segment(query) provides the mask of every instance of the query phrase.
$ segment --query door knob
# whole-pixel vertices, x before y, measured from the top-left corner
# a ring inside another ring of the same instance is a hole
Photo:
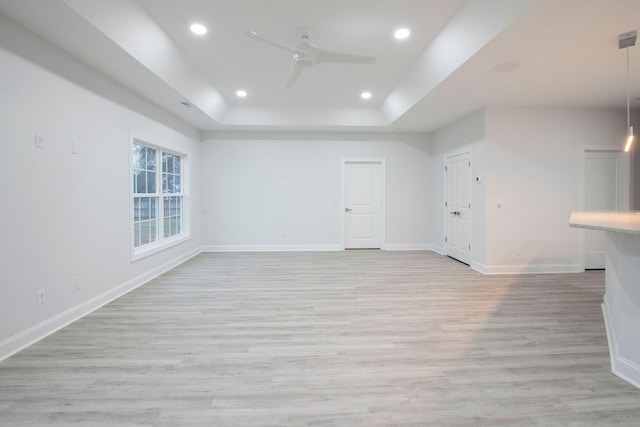
[[[350,212],[353,210],[350,208],[345,208],[345,212]]]

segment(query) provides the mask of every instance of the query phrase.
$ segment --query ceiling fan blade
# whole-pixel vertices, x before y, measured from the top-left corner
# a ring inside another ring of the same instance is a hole
[[[286,46],[272,41],[268,39],[261,36],[253,31],[248,31],[244,33],[249,37],[269,45],[283,49],[295,54],[295,53],[300,54],[305,54],[307,53],[299,49]]]
[[[284,88],[289,88],[293,86],[293,85],[296,81],[303,70],[303,68],[302,67],[298,67],[294,65],[287,79],[284,84]]]
[[[307,45],[310,49],[310,52],[316,64],[317,63],[340,63],[363,64],[372,64],[376,62],[376,57],[351,54],[327,50],[317,48],[309,44]]]

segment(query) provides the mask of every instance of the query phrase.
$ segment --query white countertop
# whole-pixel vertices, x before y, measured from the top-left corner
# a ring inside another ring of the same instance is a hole
[[[584,228],[588,229],[617,232],[631,234],[640,234],[640,212],[572,212],[569,222],[570,227]]]

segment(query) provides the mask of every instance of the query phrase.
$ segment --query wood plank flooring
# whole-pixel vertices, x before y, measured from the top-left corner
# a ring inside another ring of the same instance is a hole
[[[415,426],[571,426],[640,425],[640,391],[610,373],[608,351],[600,306],[604,290],[604,273],[524,276],[484,276],[455,261],[429,252],[350,251],[317,253],[202,254],[0,364],[0,425],[86,426]]]

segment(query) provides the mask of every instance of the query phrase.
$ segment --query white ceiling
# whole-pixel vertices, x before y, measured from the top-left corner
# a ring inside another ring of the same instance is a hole
[[[625,51],[617,50],[618,34],[640,28],[640,0],[217,0],[0,0],[0,12],[86,63],[201,130],[263,130],[432,131],[484,105],[533,105],[606,107],[626,107]],[[319,64],[303,72],[293,88],[282,87],[291,67],[291,54],[243,35],[250,30],[284,45],[297,45],[296,28],[303,26],[313,29],[313,43],[321,48],[378,57],[373,65]],[[630,48],[632,98],[640,97],[640,47]],[[521,65],[511,72],[495,73],[493,67],[506,61],[516,61]],[[409,27],[413,33],[409,39],[397,42],[392,35],[397,27]],[[204,36],[194,36],[188,29],[192,22],[204,23],[210,31]],[[236,98],[235,91],[243,87],[250,95],[243,99]],[[358,96],[364,89],[374,93],[367,102]]]

